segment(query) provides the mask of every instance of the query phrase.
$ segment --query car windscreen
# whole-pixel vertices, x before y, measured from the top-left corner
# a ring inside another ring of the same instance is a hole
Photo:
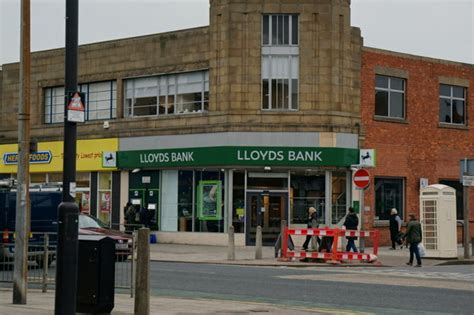
[[[89,216],[85,215],[79,215],[79,228],[102,228],[102,226],[93,218]]]

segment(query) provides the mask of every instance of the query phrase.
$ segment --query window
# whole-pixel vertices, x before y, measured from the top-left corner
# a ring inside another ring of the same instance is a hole
[[[298,90],[299,62],[298,15],[263,15],[262,26],[262,109],[267,110],[298,110]],[[278,45],[278,49],[273,48]]]
[[[89,83],[79,85],[78,90],[86,94],[85,105],[85,120],[97,120],[112,119],[116,118],[116,81],[106,81],[104,82]],[[64,87],[58,87],[46,88],[44,93],[45,115],[45,123],[49,124],[54,123],[62,123],[64,120],[64,116],[65,96]]]
[[[198,113],[208,110],[209,90],[209,71],[198,71],[194,72],[158,76],[142,78],[129,79],[125,81],[125,115],[129,117],[169,115],[175,114]]]
[[[466,123],[465,119],[466,107],[466,89],[463,87],[440,84],[439,115],[439,121],[443,123],[464,125]]]
[[[405,119],[405,80],[400,78],[390,77],[380,75],[376,75],[375,100],[375,115],[380,116],[399,119]]]
[[[263,15],[262,36],[263,45],[277,46],[294,45],[298,45],[299,38],[298,37],[298,15]]]
[[[375,178],[375,220],[389,220],[390,215],[390,211],[392,208],[396,208],[399,216],[403,219],[404,213],[404,180],[400,178]]]

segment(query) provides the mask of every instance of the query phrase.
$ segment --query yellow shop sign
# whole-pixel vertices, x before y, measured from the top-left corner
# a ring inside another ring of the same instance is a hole
[[[82,171],[116,170],[116,152],[118,149],[118,138],[108,138],[110,139],[77,140],[76,165],[76,171]],[[30,172],[34,173],[47,172],[61,172],[63,165],[63,141],[55,141],[53,142],[42,142],[38,143],[38,151],[30,155]],[[0,173],[16,173],[17,169],[18,159],[17,144],[8,144],[6,145],[0,145]]]

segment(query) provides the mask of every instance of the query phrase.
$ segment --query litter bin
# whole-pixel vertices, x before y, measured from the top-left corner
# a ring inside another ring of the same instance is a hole
[[[77,313],[110,313],[114,307],[115,266],[115,244],[114,240],[106,236],[86,235],[79,235],[78,275],[77,288],[77,302],[76,309]]]

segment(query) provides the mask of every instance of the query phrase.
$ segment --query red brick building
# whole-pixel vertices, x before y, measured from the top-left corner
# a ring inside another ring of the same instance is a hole
[[[361,84],[362,148],[376,148],[376,167],[370,171],[374,182],[365,193],[365,204],[371,211],[364,211],[365,221],[369,223],[369,227],[384,227],[389,225],[386,219],[390,208],[396,207],[406,223],[409,213],[419,214],[420,178],[427,179],[429,184],[443,183],[457,189],[457,220],[463,220],[462,185],[459,181],[460,160],[464,158],[474,158],[474,131],[471,126],[474,115],[474,94],[472,90],[474,83],[474,65],[447,61],[364,47],[362,57]],[[470,188],[470,227],[472,236],[474,229],[474,190]],[[383,239],[389,238],[388,228],[383,228]],[[457,232],[460,236],[461,230],[460,226]]]

